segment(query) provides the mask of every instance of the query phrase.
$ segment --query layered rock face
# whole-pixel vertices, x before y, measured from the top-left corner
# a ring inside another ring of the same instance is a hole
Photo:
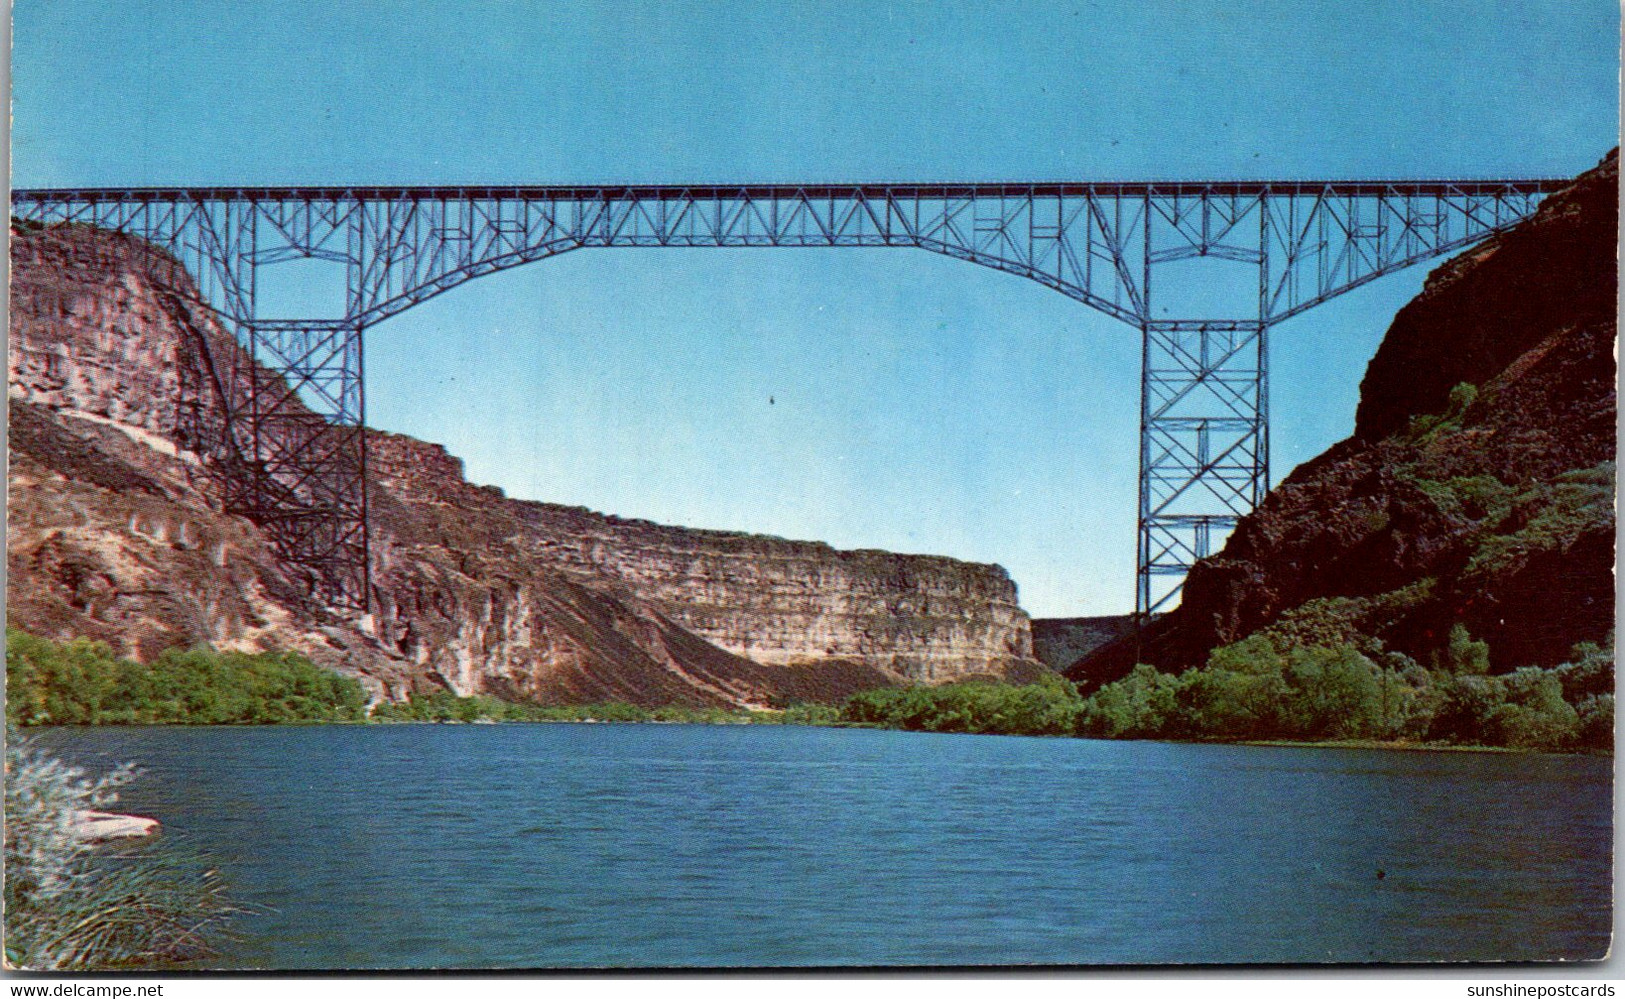
[[[869,664],[912,679],[930,682],[973,674],[1000,675],[1032,654],[1027,616],[1017,607],[1015,587],[1001,568],[926,556],[902,556],[880,551],[837,551],[825,545],[754,536],[686,530],[638,522],[616,521],[588,512],[534,504],[522,511],[540,555],[565,566],[594,570],[622,582],[688,628],[724,649],[770,665],[805,665],[836,658]]]
[[[461,463],[438,447],[401,436],[378,434],[368,442],[374,478],[397,498],[412,506],[499,511],[515,520],[511,535],[528,560],[615,583],[714,645],[765,665],[795,667],[846,664],[877,668],[912,681],[934,682],[974,676],[1034,675],[1029,619],[1017,604],[1015,586],[1002,568],[931,556],[900,555],[879,551],[839,551],[821,543],[668,526],[607,516],[581,508],[505,499],[498,489],[470,485],[463,479]]]
[[[1358,632],[1426,662],[1458,623],[1488,643],[1494,670],[1561,663],[1577,641],[1604,641],[1614,622],[1614,497],[1618,183],[1617,150],[1598,167],[1546,201],[1534,218],[1448,262],[1431,274],[1421,295],[1399,313],[1364,377],[1355,435],[1295,470],[1236,530],[1222,552],[1192,569],[1179,607],[1138,636],[1138,658],[1168,670],[1200,665],[1211,650],[1268,626],[1297,628],[1308,639],[1336,640]],[[1078,662],[1068,674],[1091,685],[1115,679],[1134,664],[1136,642],[1124,640]]]
[[[554,505],[516,501],[463,480],[461,464],[437,446],[390,434],[371,433],[374,607],[368,618],[354,622],[307,601],[291,583],[253,523],[220,513],[203,467],[185,447],[183,396],[207,366],[237,362],[233,340],[191,305],[189,280],[166,256],[137,241],[85,228],[14,231],[11,339],[10,624],[50,637],[90,636],[144,658],[168,646],[205,642],[244,649],[293,648],[330,667],[356,673],[390,696],[431,686],[548,702],[624,700],[642,704],[760,704],[837,698],[867,686],[908,681],[939,682],[974,675],[1020,678],[1036,674],[1028,622],[1003,569],[933,557],[838,551],[821,544],[654,525]]]

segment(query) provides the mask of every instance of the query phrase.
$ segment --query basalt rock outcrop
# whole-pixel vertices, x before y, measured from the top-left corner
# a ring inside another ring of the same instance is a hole
[[[1365,375],[1354,436],[1296,469],[1239,525],[1221,552],[1191,570],[1180,607],[1134,635],[1080,660],[1067,673],[1089,687],[1124,675],[1137,658],[1167,670],[1200,665],[1211,651],[1269,626],[1309,640],[1335,641],[1358,633],[1426,663],[1458,624],[1489,645],[1493,670],[1562,663],[1578,641],[1605,642],[1614,620],[1614,461],[1616,450],[1615,350],[1617,294],[1618,150],[1568,188],[1549,197],[1533,218],[1445,263],[1430,275],[1422,293],[1398,314]]]
[[[464,480],[461,463],[436,445],[369,431],[374,593],[372,614],[357,620],[308,600],[253,522],[222,512],[212,478],[187,443],[206,371],[242,362],[235,341],[193,304],[190,279],[168,256],[139,241],[88,228],[13,227],[12,233],[8,623],[51,638],[92,637],[140,659],[196,642],[246,650],[294,648],[323,665],[360,676],[381,696],[437,688],[553,703],[622,700],[640,704],[755,705],[836,698],[872,685],[984,675],[1020,679],[1037,674],[1028,621],[1002,568],[935,557],[837,550],[818,543],[664,526],[548,504],[513,500]]]
[[[1112,615],[1076,618],[1034,619],[1032,625],[1034,655],[1053,670],[1062,671],[1101,648],[1132,633],[1134,629],[1134,615]]]

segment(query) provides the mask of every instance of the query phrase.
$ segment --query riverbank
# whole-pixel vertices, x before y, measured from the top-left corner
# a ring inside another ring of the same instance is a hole
[[[1042,739],[1077,739],[1113,742],[1142,742],[1175,745],[1225,745],[1291,748],[1379,750],[1416,753],[1472,753],[1513,755],[1614,756],[1612,749],[1582,749],[1562,750],[1455,743],[1360,739],[1298,740],[1286,739],[1116,738],[1069,734],[1040,734],[986,730],[972,732],[913,728],[837,718],[811,720],[807,713],[778,710],[744,711],[719,717],[713,712],[679,712],[667,717],[544,717],[466,720],[454,719],[370,718],[352,721],[304,721],[235,725],[203,725],[180,723],[157,727],[192,728],[272,727],[287,728],[320,727],[381,727],[490,725],[495,726],[536,725],[638,725],[659,726],[696,725],[718,727],[741,726],[767,726],[914,732],[936,734],[969,734]],[[127,725],[92,725],[85,728],[121,728]],[[834,711],[829,706],[814,707]]]
[[[1215,651],[1207,667],[1169,675],[1141,665],[1127,678],[1086,695],[1056,673],[1022,686],[988,681],[872,688],[834,704],[804,703],[766,709],[675,706],[646,707],[618,702],[576,705],[539,705],[440,691],[369,705],[359,682],[316,667],[293,653],[248,654],[201,649],[167,651],[148,664],[115,657],[104,644],[81,640],[57,643],[8,630],[7,715],[13,725],[200,725],[576,722],[863,727],[925,732],[1070,737],[1169,742],[1295,745],[1416,750],[1453,749],[1613,753],[1613,650],[1577,646],[1575,663],[1490,676],[1481,644],[1463,635],[1452,640],[1453,658],[1428,669],[1389,653],[1374,661],[1350,645],[1280,649],[1264,636]]]
[[[1242,740],[1231,744],[1268,747],[1388,750],[1403,752],[1452,752],[1475,753],[1584,755],[1613,756],[1612,751],[1589,749],[1556,751],[1533,748],[1450,743],[1433,743],[1390,740],[1335,739],[1319,741],[1295,740]]]
[[[1612,757],[1612,750],[1581,749],[1562,751],[1533,748],[1435,742],[1420,742],[1395,740],[1352,739],[1302,740],[1280,739],[1232,740],[1191,738],[1137,739],[1104,739],[1100,737],[1076,735],[1039,735],[990,731],[956,733],[937,730],[934,734],[963,734],[996,735],[1020,738],[1071,738],[1126,742],[1138,741],[1185,745],[1231,745],[1265,747],[1382,750],[1407,752],[1569,755]],[[724,720],[649,719],[637,721],[597,719],[547,719],[463,722],[455,721],[424,722],[420,721],[371,721],[365,724],[636,724],[661,725],[693,724],[714,725],[782,725],[865,730],[924,731],[875,723],[838,720],[819,721],[789,720],[782,711],[744,712]]]

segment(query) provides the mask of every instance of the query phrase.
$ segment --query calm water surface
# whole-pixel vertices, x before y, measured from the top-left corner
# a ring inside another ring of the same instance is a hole
[[[161,817],[169,834],[212,853],[240,899],[269,909],[244,921],[226,964],[262,968],[842,965],[1523,959],[1598,957],[1610,942],[1611,760],[1579,757],[1187,745],[791,728],[636,725],[398,726],[365,727],[51,730],[43,739],[64,755],[95,768],[133,759],[147,772],[122,807]]]

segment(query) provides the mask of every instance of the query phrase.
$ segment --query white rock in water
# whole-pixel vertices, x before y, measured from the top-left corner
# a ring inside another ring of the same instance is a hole
[[[74,814],[73,823],[74,832],[80,839],[95,840],[141,838],[158,833],[162,824],[156,819],[138,816],[94,811],[79,811]]]

